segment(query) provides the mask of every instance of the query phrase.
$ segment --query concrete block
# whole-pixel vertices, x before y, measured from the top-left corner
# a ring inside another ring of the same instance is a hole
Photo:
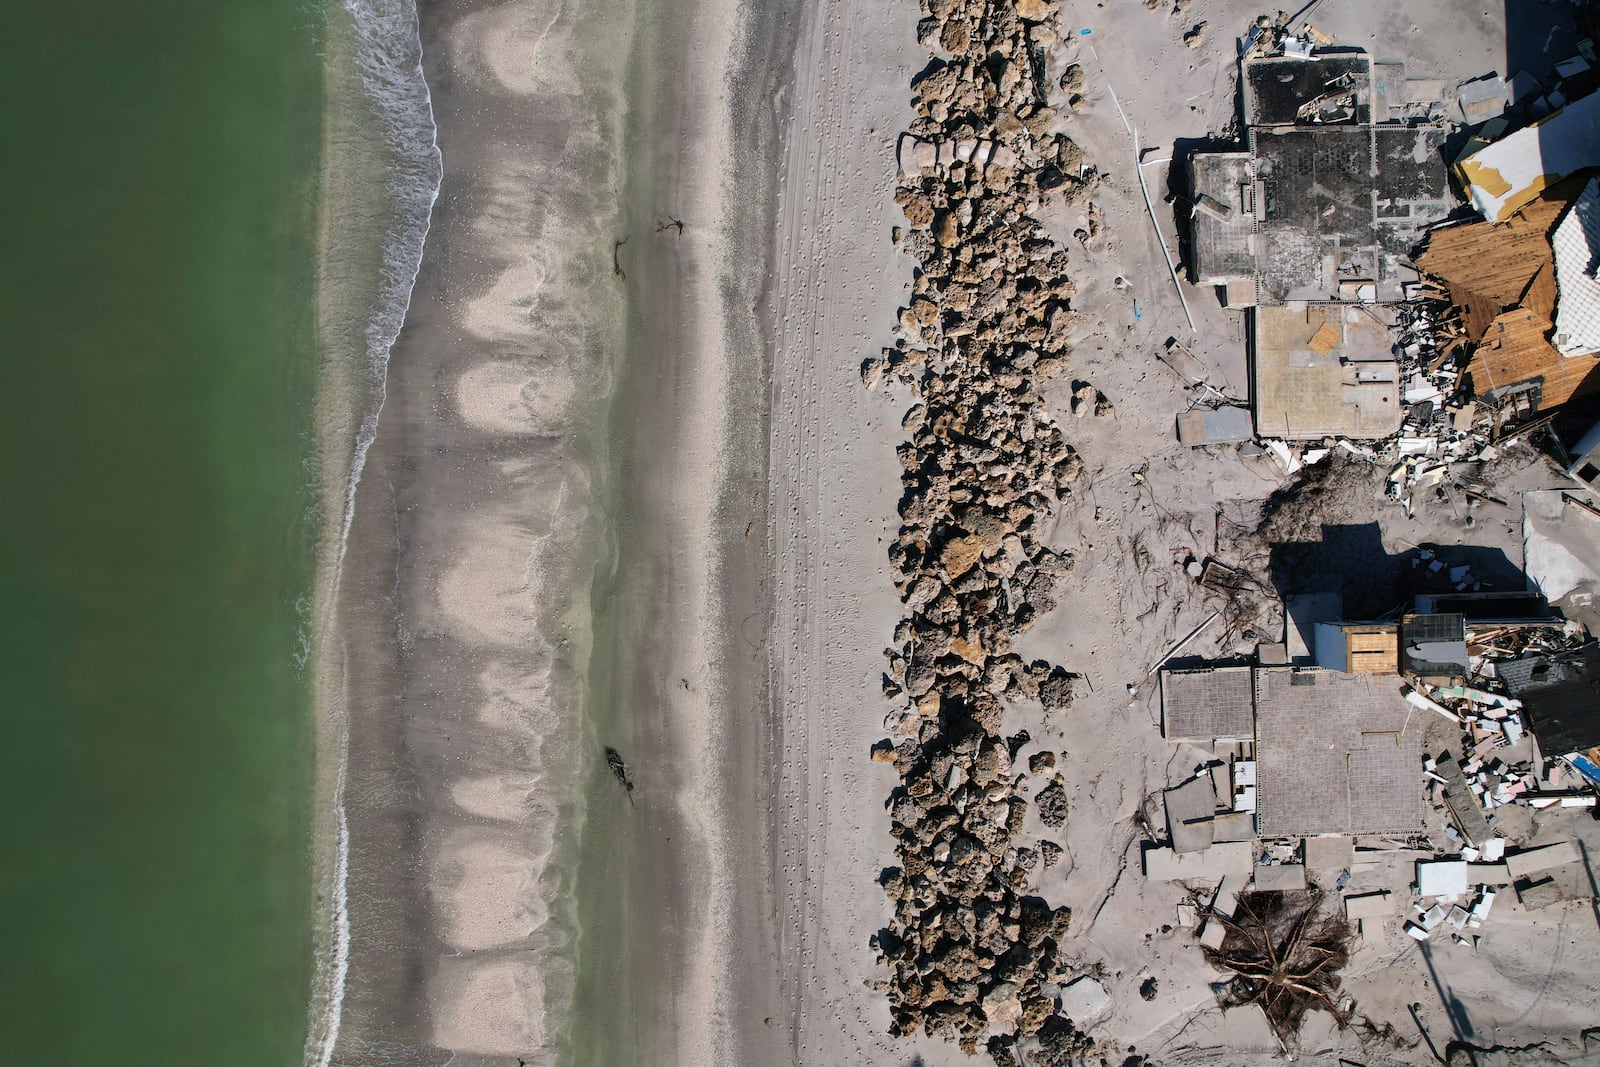
[[[1505,856],[1505,866],[1512,879],[1519,880],[1531,874],[1580,861],[1581,854],[1575,842],[1569,840]]]
[[[1060,1008],[1069,1019],[1078,1024],[1090,1021],[1102,1014],[1110,1006],[1111,998],[1099,981],[1091,976],[1086,975],[1072,981],[1062,988],[1060,999]]]
[[[1169,848],[1148,848],[1143,854],[1146,876],[1152,880],[1177,881],[1193,879],[1215,881],[1229,874],[1249,875],[1254,865],[1254,843],[1247,841],[1234,842],[1220,842],[1203,851],[1179,855]]]
[[[1550,906],[1564,899],[1564,895],[1558,883],[1548,876],[1534,881],[1519,881],[1515,886],[1519,902],[1526,908],[1539,909]]]
[[[1464,895],[1468,890],[1468,863],[1460,860],[1434,860],[1416,862],[1416,880],[1418,895],[1426,898],[1441,896]]]
[[[1394,914],[1395,907],[1393,899],[1387,890],[1348,895],[1344,899],[1347,918],[1362,921],[1385,918]]]
[[[1335,872],[1350,868],[1354,863],[1354,839],[1347,836],[1321,836],[1306,838],[1304,849],[1306,867],[1314,872],[1323,871]]]
[[[1277,864],[1275,865],[1257,865],[1254,869],[1254,880],[1256,889],[1264,891],[1293,891],[1306,889],[1306,868],[1299,864]]]

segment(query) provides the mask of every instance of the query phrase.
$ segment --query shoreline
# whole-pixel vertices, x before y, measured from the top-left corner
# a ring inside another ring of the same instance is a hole
[[[593,403],[610,393],[617,369],[612,253],[620,93],[610,82],[583,83],[575,74],[619,67],[603,60],[632,27],[598,25],[604,11],[551,19],[525,5],[437,4],[423,8],[423,32],[441,142],[452,164],[390,377],[390,401],[362,490],[351,547],[353,577],[344,593],[352,644],[352,973],[339,1063],[451,1052],[459,1062],[511,1062],[514,1057],[567,1058],[573,919],[562,910],[585,892],[564,860],[575,826],[604,831],[580,786],[596,782],[598,743],[574,705],[602,634],[587,632],[587,591],[567,584],[588,570],[597,528],[591,512],[619,455],[595,435]],[[658,997],[670,984],[657,961],[633,947],[629,980],[601,990],[602,999]],[[653,1035],[669,1026],[661,1012],[645,1019]],[[662,822],[662,836],[684,840],[675,823]],[[660,864],[639,874],[653,888]],[[642,749],[629,763],[648,768]]]
[[[389,354],[408,310],[438,186],[439,159],[426,87],[419,65],[412,68],[423,102],[428,147],[418,160],[403,157],[415,145],[395,144],[394,135],[404,130],[406,70],[388,68],[389,84],[373,85],[389,60],[405,57],[406,36],[417,42],[415,10],[402,1],[366,10],[367,22],[346,4],[330,5],[323,37],[324,120],[318,195],[317,331],[320,367],[317,407],[321,529],[311,624],[313,643],[310,671],[316,744],[311,845],[315,954],[304,1059],[308,1067],[327,1067],[337,1046],[349,961],[349,828],[344,798],[350,734],[346,701],[348,652],[339,623],[340,586],[361,475],[381,418]],[[435,170],[419,233],[393,176],[397,169]],[[409,258],[413,265],[409,279],[393,276]],[[385,188],[378,199],[362,192],[369,183]]]

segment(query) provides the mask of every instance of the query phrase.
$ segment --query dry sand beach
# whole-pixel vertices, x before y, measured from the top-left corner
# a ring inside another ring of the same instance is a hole
[[[901,920],[879,881],[897,860],[886,804],[900,776],[870,755],[894,721],[884,654],[904,613],[888,555],[900,529],[907,388],[863,389],[861,363],[897,341],[915,265],[895,244],[898,137],[913,123],[911,82],[929,61],[916,3],[845,0],[783,4],[432,0],[420,6],[420,33],[445,172],[406,326],[394,348],[382,420],[360,488],[338,608],[349,728],[350,967],[334,1064],[952,1064],[974,1062],[952,1040],[891,1034],[889,985],[870,938]],[[1074,911],[1060,966],[1102,976],[1114,1003],[1091,1032],[1114,1063],[1134,1047],[1164,1062],[1260,1062],[1278,1054],[1259,1019],[1218,1013],[1203,960],[1175,945],[1168,892],[1136,879],[1142,808],[1172,760],[1152,718],[1143,669],[1203,607],[1131,560],[1222,500],[1262,500],[1280,481],[1261,465],[1177,449],[1169,425],[1178,393],[1151,355],[1166,335],[1187,331],[1136,181],[1126,116],[1167,156],[1178,139],[1220,133],[1232,115],[1231,31],[1259,13],[1215,0],[1190,3],[1182,20],[1144,6],[1028,3],[1063,32],[1040,50],[1057,123],[1100,170],[1090,195],[1039,212],[1076,285],[1070,370],[1044,385],[1040,411],[1069,412],[1076,379],[1089,378],[1108,401],[1101,417],[1061,421],[1085,468],[1071,499],[1035,527],[1039,545],[1077,557],[1059,607],[1015,648],[1088,677],[1064,716],[1020,698],[1004,727],[1033,733],[1011,756],[1055,752],[1072,818],[1049,828],[1031,811],[1021,833],[1059,842],[1064,861],[1032,882],[1039,895]],[[1463,77],[1493,63],[1504,29],[1492,18],[1459,34],[1414,37],[1430,76]],[[1195,350],[1235,390],[1246,382],[1235,319],[1200,306]],[[1363,992],[1393,1017],[1419,992],[1415,972],[1387,981],[1388,959],[1359,974]],[[1349,4],[1330,4],[1329,28],[1369,43],[1413,28],[1366,24]],[[1510,1037],[1572,1022],[1571,1013],[1536,1005],[1502,1015]],[[1072,62],[1087,72],[1084,108],[1069,110],[1056,81]],[[1207,19],[1218,29],[1203,48],[1185,48],[1181,33]],[[1586,941],[1561,964],[1567,979],[1597,955]],[[1316,1031],[1307,1047],[1350,1050],[1354,1040]],[[606,767],[607,746],[626,760],[629,790]],[[1164,995],[1148,1001],[1136,989],[1159,972]],[[1508,949],[1507,974],[1532,966]]]

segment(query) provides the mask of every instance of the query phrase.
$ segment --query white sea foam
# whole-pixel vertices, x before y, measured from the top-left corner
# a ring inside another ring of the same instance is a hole
[[[383,243],[379,296],[366,323],[365,338],[369,382],[362,408],[344,500],[332,581],[335,595],[353,521],[357,491],[377,431],[386,393],[390,352],[408,312],[443,171],[431,100],[421,63],[422,51],[415,0],[338,0],[353,24],[357,74],[388,149],[385,188],[392,220]],[[348,892],[350,838],[344,796],[348,733],[340,715],[334,742],[337,764],[333,796],[335,832],[330,915],[331,944],[317,961],[313,1006],[304,1060],[308,1067],[328,1067],[338,1039],[349,965],[350,931]]]
[[[353,519],[356,494],[367,454],[375,437],[384,399],[390,351],[408,310],[442,174],[442,160],[437,145],[431,98],[421,65],[421,46],[414,0],[341,0],[342,6],[353,16],[360,38],[358,60],[361,77],[391,150],[385,187],[396,215],[383,251],[381,296],[365,330],[374,392],[372,407],[365,413],[358,432],[341,533],[341,557]]]

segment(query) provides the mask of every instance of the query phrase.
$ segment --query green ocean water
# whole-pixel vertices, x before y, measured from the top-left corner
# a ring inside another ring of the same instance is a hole
[[[317,182],[322,136],[319,8],[294,2],[57,2],[8,9],[0,107],[0,204],[0,611],[5,735],[0,740],[0,998],[6,1020],[0,1062],[30,1065],[297,1065],[305,1039],[314,921],[310,863],[313,744],[310,680],[302,659],[317,548],[315,287]]]

